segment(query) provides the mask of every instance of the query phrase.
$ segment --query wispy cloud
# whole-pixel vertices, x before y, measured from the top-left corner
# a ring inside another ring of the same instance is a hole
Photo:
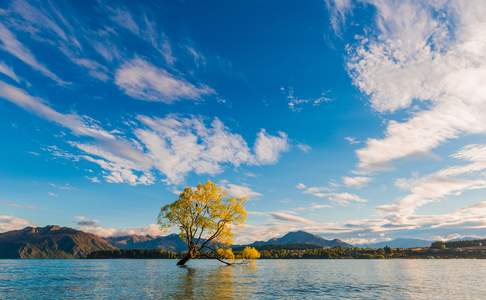
[[[27,226],[32,226],[32,223],[25,219],[19,218],[19,217],[4,215],[0,215],[0,232],[6,232],[8,231],[21,229]]]
[[[347,142],[351,145],[359,144],[360,143],[357,139],[353,137],[348,136],[344,138]]]
[[[29,49],[25,47],[7,27],[0,23],[0,49],[4,50],[31,67],[35,70],[41,73],[47,77],[55,81],[60,84],[65,84],[67,83],[52,72],[44,65],[39,62],[34,56]]]
[[[290,110],[295,111],[301,111],[304,105],[319,106],[322,104],[332,101],[332,99],[326,95],[328,94],[326,93],[322,93],[317,97],[311,98],[307,98],[297,97],[294,92],[294,90],[292,87],[286,88],[282,87],[281,90],[282,92],[286,93],[287,103]]]
[[[342,180],[343,184],[348,187],[361,187],[367,185],[372,179],[371,177],[359,176],[349,177],[351,176],[346,176],[342,178]]]
[[[147,226],[143,227],[133,228],[118,228],[108,227],[102,226],[98,220],[94,220],[89,218],[85,216],[77,216],[74,222],[80,230],[98,235],[104,237],[118,236],[133,235],[144,235],[159,236],[167,233],[163,229],[162,231],[159,225],[155,224],[151,224]]]
[[[332,208],[332,206],[327,204],[323,204],[313,203],[311,205],[307,206],[303,206],[292,209],[294,211],[310,211],[324,209]]]
[[[295,223],[308,224],[315,224],[315,222],[310,220],[288,212],[272,212],[268,214],[270,215],[276,219],[283,221]]]
[[[16,201],[6,200],[4,200],[0,199],[0,205],[4,205],[15,208],[26,209],[32,210],[36,209],[36,207],[32,205],[27,204],[23,204]]]
[[[448,196],[460,195],[466,191],[486,188],[486,177],[480,173],[486,169],[486,145],[468,145],[450,156],[469,162],[466,164],[453,166],[444,168],[430,174],[419,177],[414,177],[408,180],[399,180],[397,183],[399,187],[409,190],[409,194],[402,198],[397,203],[382,205],[377,208],[393,216],[406,217],[413,214],[416,209],[429,203],[442,200]]]
[[[336,34],[339,35],[341,34],[341,30],[346,20],[346,15],[351,11],[353,3],[352,0],[326,0],[325,2],[330,13],[330,22],[333,29]]]
[[[205,85],[195,85],[181,78],[178,78],[165,70],[157,67],[140,58],[136,58],[123,64],[117,71],[115,77],[116,84],[128,95],[135,98],[148,101],[155,101],[169,103],[184,99],[193,100],[200,99],[202,96],[216,93],[213,89]]]
[[[114,139],[113,135],[101,129],[95,124],[90,122],[90,120],[75,114],[63,114],[56,111],[40,99],[30,95],[21,89],[0,81],[0,97],[17,105],[27,110],[62,126],[71,129],[75,134],[80,135],[89,136],[106,139]]]
[[[300,190],[305,194],[309,194],[316,197],[326,199],[333,202],[340,204],[345,205],[352,203],[365,203],[368,201],[358,196],[358,195],[346,192],[340,192],[335,190],[335,187],[319,186],[309,187],[302,183],[300,183],[295,187]]]
[[[297,148],[303,152],[305,153],[309,153],[312,149],[313,148],[309,145],[301,143],[299,143],[298,145],[297,143]]]
[[[137,23],[131,13],[127,9],[120,7],[113,8],[111,7],[105,7],[109,15],[109,18],[120,27],[125,29],[138,36],[140,33],[140,29]]]
[[[0,72],[18,83],[20,83],[20,79],[14,71],[13,69],[8,66],[4,63],[0,61]]]
[[[258,192],[252,190],[250,187],[241,185],[233,184],[227,181],[225,181],[221,183],[223,187],[223,189],[227,192],[230,197],[249,199],[253,199],[262,196],[262,194]]]

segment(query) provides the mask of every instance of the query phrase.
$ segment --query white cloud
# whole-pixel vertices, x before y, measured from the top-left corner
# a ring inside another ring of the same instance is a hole
[[[287,135],[283,132],[279,132],[278,136],[274,136],[267,134],[266,130],[262,129],[258,134],[254,147],[256,164],[271,164],[276,163],[279,159],[281,154],[289,149],[289,144]]]
[[[309,194],[314,196],[320,198],[326,199],[330,201],[345,205],[351,203],[365,203],[368,201],[358,196],[358,195],[346,192],[336,192],[333,188],[325,187],[308,187],[303,184],[298,184],[297,187],[300,191],[301,189],[304,194]]]
[[[21,229],[28,226],[33,226],[29,221],[24,219],[12,216],[2,215],[0,215],[0,232],[4,232]]]
[[[223,182],[223,186],[224,190],[228,193],[228,196],[238,198],[252,199],[255,198],[262,196],[262,194],[252,190],[250,187],[246,186],[238,185],[227,182]]]
[[[148,129],[138,129],[134,132],[138,138],[146,147],[155,167],[167,176],[168,182],[179,183],[188,172],[193,171],[199,174],[215,174],[221,172],[223,163],[238,166],[244,163],[249,163],[252,159],[252,155],[244,139],[239,135],[230,132],[219,119],[215,119],[208,128],[200,118],[180,118],[173,116],[160,119],[140,116],[139,119]]]
[[[280,131],[278,136],[272,136],[262,129],[257,136],[253,153],[241,135],[233,133],[218,119],[214,119],[209,126],[200,118],[194,116],[186,118],[170,115],[164,118],[153,118],[141,115],[133,123],[135,127],[133,134],[135,138],[128,138],[119,131],[108,131],[101,128],[95,120],[74,113],[64,114],[58,112],[38,98],[32,97],[24,91],[0,81],[0,97],[40,116],[71,130],[76,135],[91,138],[91,141],[78,142],[74,140],[68,143],[82,152],[74,155],[55,146],[45,149],[55,155],[77,161],[83,159],[96,164],[103,170],[105,179],[111,183],[152,184],[156,179],[155,169],[164,175],[168,184],[180,183],[189,172],[200,174],[214,174],[222,172],[225,165],[239,166],[243,164],[252,165],[262,165],[276,163],[282,153],[288,149],[287,135]]]
[[[360,187],[364,186],[369,183],[372,179],[373,178],[361,176],[357,176],[353,177],[346,176],[342,178],[343,184],[348,187]]]
[[[394,184],[401,188],[409,190],[409,194],[402,198],[397,203],[384,205],[377,207],[384,212],[402,218],[412,215],[416,209],[429,203],[442,200],[449,196],[460,195],[466,191],[486,188],[486,177],[478,172],[486,170],[486,145],[468,145],[450,156],[470,162],[468,164],[449,167],[441,169],[433,173],[420,177],[416,177],[409,179],[399,179]]]
[[[310,225],[311,224],[315,224],[315,222],[291,213],[283,212],[272,212],[268,214],[270,215],[276,219],[287,222],[298,223]]]
[[[483,37],[486,32],[486,7],[482,1],[437,1],[429,2],[408,0],[404,1],[380,1],[368,0],[363,2],[370,4],[376,8],[376,31],[369,34],[360,40],[361,44],[350,51],[349,66],[350,73],[356,86],[371,97],[371,104],[374,109],[383,113],[406,109],[410,110],[410,117],[404,121],[389,121],[383,138],[374,138],[368,139],[366,146],[357,151],[360,168],[366,170],[379,170],[387,167],[391,161],[416,155],[426,154],[445,142],[469,134],[486,134],[486,124],[484,120],[486,113],[486,46]]]
[[[115,79],[116,84],[128,95],[135,98],[148,101],[157,101],[167,103],[171,103],[179,100],[186,99],[197,100],[202,96],[216,93],[213,89],[205,85],[201,85],[197,86],[181,78],[178,78],[164,70],[157,67],[141,59],[137,58],[123,64],[116,72]]]
[[[37,60],[31,52],[31,51],[24,46],[15,36],[9,29],[2,24],[0,24],[0,49],[4,50],[31,67],[44,75],[60,84],[66,84],[66,83]]]
[[[306,206],[298,207],[291,210],[297,211],[301,211],[316,210],[331,208],[333,207],[331,205],[323,204],[313,203],[309,206]]]
[[[165,230],[161,230],[160,226],[156,224],[151,224],[147,226],[143,227],[133,228],[119,228],[105,227],[100,225],[98,220],[94,220],[84,216],[77,216],[75,222],[78,228],[83,231],[95,234],[102,237],[120,236],[131,235],[145,235],[158,236],[166,234],[168,232]]]
[[[337,193],[330,193],[326,196],[323,197],[326,198],[332,201],[344,204],[353,203],[351,202],[361,203],[365,203],[368,201],[358,196],[358,195],[346,192],[341,192]]]

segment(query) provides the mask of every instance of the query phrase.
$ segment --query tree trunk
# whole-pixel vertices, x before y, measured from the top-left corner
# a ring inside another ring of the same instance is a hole
[[[189,261],[191,259],[191,255],[189,253],[185,255],[182,259],[177,262],[178,267],[179,266],[182,266],[186,264],[188,260]]]
[[[180,260],[177,263],[178,266],[182,266],[186,264],[190,259],[195,257],[195,253],[196,253],[195,249],[191,248],[190,250],[189,248],[185,256]]]

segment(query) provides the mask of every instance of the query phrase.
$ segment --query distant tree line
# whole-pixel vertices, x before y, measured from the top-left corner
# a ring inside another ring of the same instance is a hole
[[[266,259],[337,259],[344,258],[367,259],[381,259],[393,256],[392,255],[394,251],[389,248],[370,249],[366,248],[343,248],[338,247],[334,248],[323,248],[301,249],[284,249],[280,248],[260,250],[261,258]]]
[[[220,253],[208,253],[199,257],[201,259],[212,259],[223,258],[231,261],[236,260],[261,259],[389,259],[412,258],[486,258],[486,247],[481,246],[478,242],[462,241],[465,243],[458,243],[454,242],[454,247],[449,247],[447,243],[436,243],[435,247],[406,249],[402,248],[392,248],[388,247],[371,249],[372,248],[313,248],[305,249],[294,245],[292,249],[287,249],[282,247],[270,248],[268,246],[258,249],[251,247],[237,247],[236,250],[229,248],[221,248],[216,251]],[[118,258],[139,259],[180,259],[186,256],[186,252],[178,253],[161,249],[132,249],[130,250],[115,250],[97,251],[89,254],[87,258],[100,259]],[[464,245],[461,247],[455,247],[458,245]]]
[[[129,259],[173,259],[178,258],[181,256],[174,252],[161,249],[119,249],[115,250],[108,250],[96,251],[89,254],[86,258],[93,259]]]
[[[456,248],[475,247],[479,247],[486,246],[486,240],[461,240],[459,241],[448,241],[446,242],[442,241],[438,241],[431,244],[431,248],[439,249]]]
[[[114,250],[103,250],[90,253],[86,258],[91,259],[180,259],[187,254],[184,252],[178,253],[161,249],[118,249]],[[231,248],[219,248],[216,254],[220,257],[231,260],[236,259],[244,259],[242,260],[256,259],[260,258],[260,252],[252,247],[246,247],[242,250],[233,252]],[[208,255],[202,256],[200,258],[212,259],[216,258],[213,253],[208,253]]]

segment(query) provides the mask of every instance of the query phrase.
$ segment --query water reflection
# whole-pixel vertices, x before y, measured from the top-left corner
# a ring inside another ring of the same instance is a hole
[[[176,267],[176,260],[34,260],[16,261],[0,260],[0,299],[183,299],[279,299],[283,298],[300,299],[351,299],[484,299],[486,271],[486,260],[263,260],[247,265],[224,266],[210,260],[194,260],[185,268]]]
[[[178,284],[176,290],[176,294],[174,295],[174,299],[194,299],[194,277],[197,269],[185,266],[184,266],[179,268],[183,271],[177,274],[179,275],[176,281]]]
[[[220,266],[207,268],[203,267],[196,268],[188,266],[181,267],[179,271],[177,280],[178,284],[173,299],[247,299],[255,289],[255,274],[257,270],[257,266],[255,262],[244,265]]]

